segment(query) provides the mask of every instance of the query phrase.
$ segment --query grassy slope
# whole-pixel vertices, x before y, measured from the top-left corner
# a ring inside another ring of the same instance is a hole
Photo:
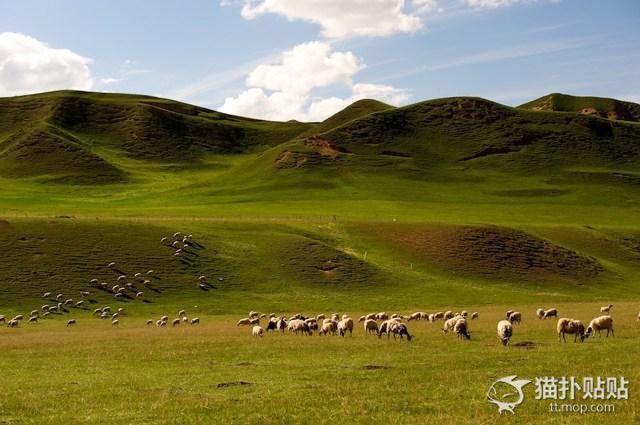
[[[86,310],[73,308],[41,323],[16,330],[0,329],[6,396],[0,402],[0,419],[37,423],[96,422],[107,416],[115,423],[162,423],[161,417],[181,417],[183,423],[223,420],[239,423],[324,422],[424,423],[436,418],[445,423],[494,423],[496,409],[483,400],[489,383],[500,375],[592,375],[623,374],[635,383],[640,375],[632,354],[637,351],[638,267],[640,241],[637,125],[572,114],[521,111],[478,99],[446,99],[365,114],[326,132],[298,123],[278,124],[237,118],[157,99],[127,96],[116,99],[134,110],[134,117],[184,116],[184,120],[252,133],[247,151],[235,153],[197,150],[197,161],[186,160],[179,149],[169,161],[135,154],[137,147],[105,131],[102,123],[78,126],[46,118],[47,125],[114,167],[125,177],[114,184],[87,184],[87,180],[63,179],[54,171],[44,177],[0,178],[0,238],[0,314],[24,313],[52,301],[40,298],[46,290],[76,299],[82,289],[93,291]],[[312,337],[304,344],[292,336],[254,341],[232,322],[251,309],[293,313],[438,310],[449,308],[480,310],[482,321],[472,323],[473,340],[467,344],[443,337],[434,325],[410,324],[418,339],[411,345],[367,339],[360,333],[350,341]],[[556,305],[563,314],[587,320],[608,302],[614,302],[618,338],[559,347],[554,340],[553,323],[530,318],[536,307]],[[116,301],[109,293],[88,287],[92,277],[115,285],[115,274],[104,266],[115,260],[127,275],[153,268],[157,277],[143,300]],[[513,341],[534,340],[536,349],[502,348],[493,338],[495,323],[512,306],[525,312],[525,321]],[[202,329],[142,329],[147,318],[174,313],[181,307],[204,319]],[[180,262],[159,240],[177,230],[193,234],[201,245]],[[570,418],[573,423],[630,423],[637,415],[637,399],[631,400],[616,415]],[[545,422],[567,423],[568,417],[543,415],[544,404],[526,403],[512,419],[527,424],[544,417]],[[121,330],[91,317],[93,307],[107,305],[126,308]],[[285,150],[305,159],[300,167],[280,168],[277,161]],[[35,397],[23,391],[36,385],[55,388],[60,397]],[[308,142],[325,140],[339,152],[332,159]],[[13,101],[59,103],[60,93]],[[198,289],[195,278],[204,272],[215,287]],[[81,94],[83,100],[111,103],[110,95]],[[218,382],[251,381],[253,386],[217,388]],[[14,133],[8,121],[0,130],[3,146]],[[509,254],[505,263],[491,259],[494,248]],[[282,398],[293,391],[302,402],[292,405]],[[66,329],[63,324],[71,317],[79,319],[77,329]],[[300,134],[316,138],[287,142]],[[365,365],[383,365],[391,368],[367,370]],[[593,275],[594,262],[604,270]],[[606,356],[610,363],[594,361]]]
[[[620,120],[634,121],[636,122],[640,121],[640,105],[630,102],[621,101],[616,99],[597,97],[574,96],[557,93],[552,93],[519,106],[519,108],[526,109],[544,111],[573,112],[594,113],[591,109],[595,110],[596,114],[603,117]]]

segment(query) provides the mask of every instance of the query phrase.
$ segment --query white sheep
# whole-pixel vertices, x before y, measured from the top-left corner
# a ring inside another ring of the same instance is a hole
[[[376,314],[376,320],[388,320],[389,318],[389,317],[386,312],[380,312]]]
[[[581,321],[568,318],[560,318],[557,323],[557,327],[558,337],[559,342],[566,341],[565,334],[575,334],[574,341],[575,343],[578,337],[580,337],[582,343],[586,337],[584,326]]]
[[[379,329],[376,321],[372,319],[366,319],[364,322],[364,329],[365,333],[369,334],[372,333],[378,334]]]
[[[158,327],[162,327],[166,326],[166,321],[160,319],[156,321],[156,326]]]
[[[304,320],[299,319],[295,319],[291,321],[290,321],[287,327],[289,331],[298,334],[299,331],[303,334],[312,335],[312,332],[308,325]]]
[[[443,319],[446,320],[447,320],[454,317],[455,315],[455,313],[451,311],[446,311],[443,316]]]
[[[111,321],[113,327],[114,326],[115,326],[119,324],[119,320],[117,319]]]
[[[115,268],[116,264],[115,262],[111,262],[106,266],[109,268]]]
[[[149,319],[150,320],[147,320],[146,324],[147,326],[152,325],[153,325],[154,321],[153,323],[153,320]]]
[[[508,320],[512,323],[521,323],[522,315],[522,313],[520,312],[514,311],[508,316]]]
[[[43,294],[43,298],[47,298],[51,296],[52,294],[51,292],[47,292]]]
[[[544,313],[545,313],[544,309],[540,308],[539,307],[536,311],[536,315],[539,319],[543,319],[544,317]]]
[[[125,275],[119,275],[116,280],[118,282],[119,282],[126,279],[128,277]]]
[[[252,335],[257,338],[258,337],[263,337],[264,331],[264,329],[260,326],[254,326],[252,329]]]
[[[319,335],[324,335],[329,334],[336,335],[337,329],[337,324],[335,321],[328,319],[330,320],[324,320],[322,324],[321,328],[319,332]]]
[[[32,312],[31,310],[30,316],[37,316],[39,315],[39,311],[37,310],[33,310]]]
[[[550,308],[552,309],[545,310],[542,318],[544,319],[552,317],[558,317],[558,310],[555,308]]]
[[[141,291],[136,293],[136,298],[143,298],[144,296],[144,292]]]
[[[497,333],[498,337],[502,343],[505,347],[508,343],[513,333],[512,323],[506,320],[502,320],[498,322],[497,329]]]
[[[36,316],[31,316],[28,321],[28,323],[37,323],[38,319],[38,317]]]
[[[68,321],[66,326],[68,327],[72,325],[76,325],[76,323],[77,323],[75,319],[72,319],[68,320]]]
[[[420,312],[415,312],[410,315],[407,320],[409,321],[416,320],[420,320],[422,316]]]
[[[7,326],[11,328],[15,328],[19,327],[19,321],[12,319],[7,324]]]
[[[586,333],[588,337],[592,334],[596,334],[600,335],[600,330],[606,329],[607,331],[606,337],[608,337],[610,332],[613,337],[614,335],[613,324],[613,320],[611,316],[607,315],[603,315],[595,318],[590,322],[587,328]]]
[[[477,312],[473,312],[471,315],[471,320],[474,320],[479,318],[479,313]]]
[[[453,317],[446,320],[445,321],[442,328],[443,333],[445,334],[454,329],[454,327],[456,323],[459,319],[461,317],[457,316]]]
[[[352,337],[353,331],[354,323],[352,318],[347,316],[343,316],[342,320],[338,322],[337,326],[338,332],[339,335],[344,337],[347,331],[349,331],[349,332]]]
[[[437,320],[444,319],[444,312],[436,312],[435,314],[434,312],[433,319],[435,319],[431,321],[433,321]]]
[[[459,317],[454,326],[453,330],[456,334],[458,338],[467,339],[471,339],[470,335],[468,331],[468,326],[466,318],[464,316],[460,317]]]
[[[161,317],[160,320],[167,322],[168,322],[169,318],[169,317],[165,315]]]
[[[179,317],[182,317],[186,315],[186,311],[183,309],[179,311],[178,314]]]
[[[600,308],[600,312],[605,313],[610,313],[610,311],[613,306],[612,304],[607,305],[609,306],[604,306]]]
[[[5,323],[6,321],[6,317],[4,315],[0,315],[0,323]]]
[[[195,325],[200,323],[200,319],[197,317],[192,319],[191,320],[191,325]]]
[[[181,321],[181,319],[179,318],[177,318],[172,321],[172,326],[175,327],[180,325]]]
[[[81,301],[76,302],[75,306],[79,308],[83,306],[84,305],[84,301],[80,300]]]

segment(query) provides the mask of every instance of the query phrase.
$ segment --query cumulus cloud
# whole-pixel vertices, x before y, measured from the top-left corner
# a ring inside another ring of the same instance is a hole
[[[249,86],[261,87],[270,90],[297,93],[305,93],[316,87],[324,87],[332,85],[349,83],[352,77],[364,67],[361,61],[351,52],[333,52],[330,44],[319,42],[308,42],[296,46],[292,49],[284,52],[279,63],[271,65],[260,65],[250,73],[247,82]]]
[[[471,8],[480,9],[494,9],[502,7],[511,6],[518,3],[531,3],[539,0],[465,0],[465,4]],[[546,0],[555,3],[559,2],[561,0]]]
[[[292,21],[303,21],[318,24],[322,29],[321,34],[327,38],[346,38],[360,36],[370,37],[375,36],[388,36],[398,33],[413,33],[423,28],[423,22],[416,9],[406,7],[404,0],[259,0],[244,0],[242,15],[245,19],[253,19],[264,14],[275,14],[283,16]],[[422,10],[429,2],[434,4],[435,0],[414,0],[412,4]]]
[[[3,31],[0,35],[0,96],[13,96],[62,89],[69,89],[90,90],[94,83],[89,66],[91,60],[67,49],[52,48],[43,42],[24,34]]]
[[[354,101],[365,98],[374,98],[396,105],[404,103],[409,97],[408,92],[387,85],[355,83],[351,80],[361,70],[365,68],[365,64],[351,52],[334,52],[329,44],[320,42],[310,42],[298,45],[282,54],[276,63],[259,65],[250,72],[246,81],[248,88],[237,96],[226,99],[220,110],[227,113],[265,119],[286,121],[292,119],[303,121],[320,121],[342,109]],[[312,96],[316,88],[341,87],[350,91],[350,95],[343,98],[334,96],[325,98]]]

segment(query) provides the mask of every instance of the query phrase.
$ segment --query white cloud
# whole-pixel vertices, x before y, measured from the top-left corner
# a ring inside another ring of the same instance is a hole
[[[277,63],[259,65],[248,75],[247,84],[249,88],[235,97],[228,97],[219,109],[227,113],[264,119],[285,121],[292,119],[303,121],[320,121],[337,112],[357,100],[365,98],[374,98],[396,105],[404,103],[409,97],[408,92],[386,85],[353,83],[352,78],[365,67],[364,63],[350,52],[334,52],[329,44],[318,42],[302,43],[282,53]],[[312,96],[314,90],[327,87],[343,87],[352,92],[346,98],[332,97],[325,98]]]
[[[510,6],[520,3],[533,3],[539,0],[464,0],[466,5],[472,8],[481,9],[493,9]],[[559,2],[561,0],[546,0],[555,3]]]
[[[292,49],[284,52],[279,63],[271,65],[259,65],[248,75],[247,84],[254,87],[261,87],[273,91],[281,91],[304,94],[314,88],[330,86],[336,84],[347,84],[351,81],[351,77],[365,67],[358,58],[350,52],[333,52],[330,44],[319,42],[308,42],[296,46]]]
[[[413,33],[423,28],[423,22],[416,10],[409,10],[405,6],[405,0],[256,0],[245,0],[241,15],[246,19],[253,19],[262,15],[271,13],[281,15],[292,21],[296,20],[314,23],[320,25],[322,29],[322,35],[327,38],[345,38],[361,36],[371,37],[376,36],[388,36],[398,33]],[[414,0],[412,4],[422,10],[427,3],[433,3],[433,0]]]
[[[69,89],[90,90],[93,86],[94,82],[89,66],[91,60],[67,49],[53,48],[35,38],[19,33],[5,32],[0,34],[0,96],[13,96],[62,89]]]

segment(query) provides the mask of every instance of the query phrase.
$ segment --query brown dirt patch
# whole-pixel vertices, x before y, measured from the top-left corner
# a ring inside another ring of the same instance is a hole
[[[482,277],[488,279],[538,281],[551,281],[559,278],[580,281],[593,278],[605,270],[595,258],[584,256],[572,250],[520,230],[500,227],[456,226],[442,226],[416,227],[405,225],[389,225],[381,228],[372,229],[374,237],[383,238],[396,248],[439,269],[456,274]]]

